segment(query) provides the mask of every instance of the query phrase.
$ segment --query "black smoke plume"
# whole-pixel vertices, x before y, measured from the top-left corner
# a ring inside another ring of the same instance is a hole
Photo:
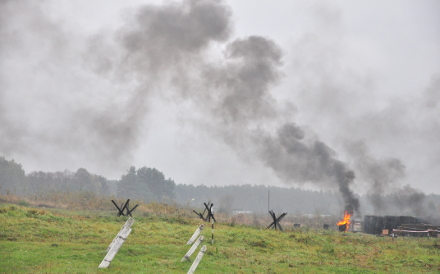
[[[283,53],[279,46],[266,37],[254,36],[232,39],[231,9],[222,1],[210,0],[186,0],[160,6],[146,5],[131,14],[124,25],[118,31],[104,31],[86,39],[87,44],[76,46],[83,37],[72,35],[64,28],[46,18],[42,9],[36,3],[27,9],[14,1],[2,2],[2,10],[11,10],[2,19],[2,37],[0,49],[5,49],[15,57],[24,52],[33,56],[43,86],[31,87],[32,91],[44,99],[39,103],[48,111],[37,116],[24,118],[15,124],[9,118],[13,112],[0,103],[0,119],[7,128],[1,135],[0,153],[12,153],[21,149],[23,144],[27,143],[27,154],[42,154],[56,151],[63,154],[60,158],[88,158],[79,154],[86,153],[95,161],[101,161],[112,167],[128,162],[139,144],[146,126],[150,108],[156,99],[191,104],[193,112],[201,114],[197,121],[191,121],[199,127],[212,133],[213,139],[220,138],[245,159],[258,159],[276,172],[277,176],[287,183],[312,183],[319,186],[338,188],[345,202],[346,211],[359,211],[359,202],[351,189],[356,174],[347,165],[339,160],[335,151],[295,123],[291,108],[277,101],[271,90],[283,76],[281,68]],[[10,87],[2,81],[9,69],[2,61],[0,99],[7,101],[16,92],[22,92],[20,87]],[[32,55],[37,49],[28,41],[42,43],[47,46],[36,55]],[[44,127],[36,127],[32,119],[37,119]],[[93,88],[99,80],[102,85]],[[28,18],[26,22],[19,22],[23,18]],[[25,110],[26,104],[18,107]]]

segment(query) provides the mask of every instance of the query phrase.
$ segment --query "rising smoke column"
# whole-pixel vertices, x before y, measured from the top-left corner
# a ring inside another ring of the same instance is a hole
[[[255,157],[274,170],[279,177],[287,183],[304,183],[308,182],[324,186],[336,186],[343,196],[347,210],[359,211],[359,202],[350,188],[355,177],[353,172],[342,162],[336,159],[336,153],[321,141],[304,138],[305,132],[288,117],[289,111],[276,101],[270,89],[282,78],[282,50],[272,41],[264,37],[256,36],[241,38],[228,42],[231,34],[230,10],[222,1],[205,1],[187,1],[158,7],[154,6],[145,6],[139,10],[133,20],[118,33],[117,40],[122,49],[121,59],[112,63],[122,63],[124,69],[116,75],[134,75],[139,83],[138,92],[133,98],[136,102],[145,101],[152,94],[148,87],[152,85],[159,86],[166,82],[171,85],[173,92],[170,97],[192,102],[203,115],[204,128],[220,138],[244,157],[249,158]],[[225,49],[218,57],[208,58],[209,48],[214,43]],[[273,129],[277,133],[272,136]]]
[[[187,0],[158,6],[144,5],[136,11],[119,30],[99,33],[88,39],[81,56],[81,70],[76,71],[70,68],[68,61],[76,60],[78,56],[71,56],[74,40],[55,24],[49,24],[41,17],[36,18],[43,27],[36,34],[39,39],[48,41],[55,48],[56,37],[65,37],[64,48],[55,55],[49,49],[41,55],[45,77],[49,77],[53,71],[44,71],[46,67],[56,67],[69,82],[62,81],[46,98],[64,91],[67,85],[69,101],[62,105],[56,102],[56,108],[65,111],[56,113],[56,123],[46,123],[53,130],[28,136],[28,141],[41,146],[48,146],[53,150],[75,152],[85,150],[96,159],[111,160],[117,165],[135,150],[140,141],[151,105],[154,101],[160,99],[191,103],[194,107],[193,111],[201,113],[199,120],[193,122],[213,134],[213,139],[220,138],[244,158],[261,161],[274,171],[286,183],[313,183],[319,186],[331,186],[337,188],[344,198],[347,210],[357,211],[360,205],[350,188],[355,176],[346,164],[337,159],[336,153],[317,138],[309,137],[303,128],[295,124],[291,110],[276,100],[272,90],[282,77],[282,49],[267,37],[254,36],[232,39],[231,9],[223,2],[212,0]],[[87,90],[99,78],[107,84],[95,94]],[[83,100],[96,96],[99,104]],[[86,78],[88,85],[74,85]],[[47,32],[44,26],[56,31]]]
[[[124,143],[132,143],[134,149],[139,141],[141,129],[149,112],[152,99],[162,96],[174,96],[166,92],[173,86],[183,94],[189,90],[185,86],[191,72],[197,67],[211,43],[223,41],[229,37],[230,29],[230,10],[219,1],[184,1],[180,3],[172,3],[161,6],[146,5],[139,8],[120,30],[112,34],[101,33],[91,38],[89,42],[89,50],[86,54],[86,59],[94,61],[88,63],[89,67],[103,76],[123,85],[132,86],[132,90],[124,93],[127,98],[125,105],[117,111],[122,117],[115,122],[114,115],[103,115],[92,121],[90,128],[98,131],[100,136],[105,136],[106,142]],[[119,150],[118,146],[112,146]]]
[[[345,205],[345,210],[351,212],[359,212],[360,206],[359,201],[353,192],[350,187],[355,177],[354,172],[348,168],[346,164],[336,159],[336,153],[324,143],[317,140],[304,140],[305,135],[303,130],[293,123],[289,123],[282,126],[274,137],[265,135],[262,139],[257,139],[260,144],[261,154],[261,159],[270,167],[275,170],[278,175],[286,181],[301,182],[311,182],[316,185],[329,186],[336,186],[344,199]]]
[[[402,186],[399,182],[405,175],[405,167],[399,159],[391,158],[376,159],[370,155],[366,144],[362,141],[348,142],[346,149],[350,153],[357,171],[361,180],[366,182],[368,187],[367,192],[367,197],[373,208],[375,214],[414,214],[417,216],[424,216],[426,212],[424,206],[425,194],[418,190],[413,188],[408,185]]]
[[[389,200],[385,198],[385,195],[395,192],[399,188],[398,181],[405,176],[405,167],[399,159],[393,158],[376,159],[369,154],[366,143],[362,141],[355,141],[346,143],[346,150],[350,153],[351,157],[354,161],[355,166],[359,173],[360,179],[368,183],[368,187],[367,192],[369,200],[373,206],[374,212],[376,214],[385,214],[391,205]]]

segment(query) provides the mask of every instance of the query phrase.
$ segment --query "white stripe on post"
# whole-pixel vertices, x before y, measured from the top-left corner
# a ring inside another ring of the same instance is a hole
[[[181,261],[182,262],[189,259],[189,258],[197,248],[202,241],[203,241],[204,237],[205,236],[200,236],[197,240],[189,250],[184,256]]]
[[[201,232],[203,230],[204,226],[205,225],[201,224],[198,229],[197,229],[193,235],[187,243],[187,245],[189,245],[193,244],[196,239]]]
[[[188,274],[193,274],[202,258],[205,253],[207,249],[206,245],[204,245],[201,249],[193,263],[191,267],[187,273]]]

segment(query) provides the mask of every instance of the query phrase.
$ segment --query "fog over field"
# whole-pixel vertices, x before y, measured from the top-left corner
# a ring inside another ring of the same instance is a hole
[[[268,1],[217,1],[213,0],[183,1],[54,1],[0,1],[0,155],[20,161],[27,172],[38,170],[51,171],[83,168],[111,179],[117,179],[132,166],[156,167],[179,184],[211,185],[250,184],[280,186],[298,186],[314,189],[333,189],[342,193],[346,208],[356,210],[359,206],[354,194],[414,193],[440,193],[440,1],[369,1],[365,3],[349,1],[292,1],[275,5]]]

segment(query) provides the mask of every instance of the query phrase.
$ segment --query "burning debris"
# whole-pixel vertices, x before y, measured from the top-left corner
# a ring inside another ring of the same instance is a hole
[[[350,220],[353,214],[348,211],[345,211],[343,220],[342,220],[336,224],[338,227],[340,232],[348,232],[350,227]]]

